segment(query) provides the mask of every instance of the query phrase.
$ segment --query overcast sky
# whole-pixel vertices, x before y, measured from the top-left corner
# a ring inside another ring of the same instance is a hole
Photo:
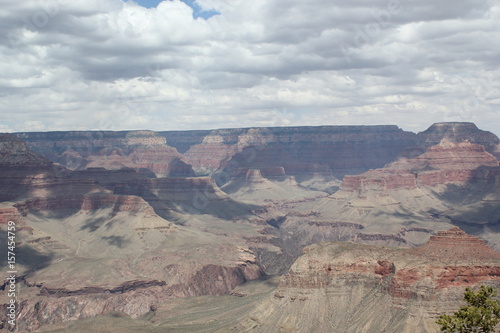
[[[438,121],[473,121],[481,128],[500,135],[500,2],[495,0],[241,0],[130,1],[112,0],[0,0],[0,131],[95,130],[145,129],[165,130],[263,126],[378,124],[395,124],[407,130],[420,131]]]

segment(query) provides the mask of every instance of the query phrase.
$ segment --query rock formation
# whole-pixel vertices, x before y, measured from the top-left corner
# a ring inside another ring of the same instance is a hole
[[[0,177],[2,201],[0,205],[0,226],[3,230],[8,221],[16,221],[17,270],[19,287],[24,291],[19,296],[19,330],[34,330],[42,326],[119,311],[135,318],[148,312],[158,302],[178,297],[227,294],[237,285],[265,274],[248,247],[255,246],[279,252],[259,231],[266,222],[252,212],[260,207],[236,202],[219,189],[211,177],[185,178],[154,178],[132,169],[107,170],[101,167],[73,172],[50,162],[34,153],[13,136],[5,136],[0,146],[2,155]],[[1,294],[0,304],[8,304],[6,293]],[[0,326],[5,324],[3,313]],[[5,277],[7,268],[3,267],[2,272]],[[199,192],[199,205],[195,200]]]
[[[258,128],[168,132],[134,131],[20,133],[0,137],[0,229],[11,220],[16,222],[19,250],[20,318],[20,329],[35,330],[41,326],[118,312],[133,318],[143,316],[176,297],[230,294],[237,285],[266,274],[283,274],[308,245],[328,241],[349,241],[374,245],[395,245],[410,248],[426,242],[434,231],[456,225],[482,238],[495,248],[500,248],[497,227],[500,210],[500,171],[498,165],[498,138],[467,123],[443,123],[416,135],[393,126],[343,126]],[[358,328],[373,324],[381,314],[394,313],[376,327],[382,329],[391,323],[401,330],[404,321],[413,332],[434,324],[428,319],[442,310],[426,301],[433,298],[446,309],[451,309],[450,300],[458,298],[458,288],[473,282],[495,280],[497,253],[485,249],[484,243],[457,230],[436,234],[427,245],[411,251],[381,249],[366,245],[312,245],[284,279],[279,291],[254,315],[240,327],[247,330],[256,324],[265,333],[273,317],[283,331],[306,328],[321,331],[325,322],[334,322],[342,327],[344,319],[354,321]],[[347,315],[338,311],[322,315],[321,306],[328,308],[335,302],[357,310]],[[288,319],[279,317],[275,306],[290,307],[290,327],[285,324]],[[324,316],[313,322],[299,313],[302,309]],[[454,252],[458,263],[441,266],[449,252]],[[407,318],[410,313],[421,313],[419,325]],[[368,310],[387,303],[372,314]],[[8,302],[2,293],[0,304]],[[461,253],[454,243],[463,244]],[[483,266],[487,256],[490,267]],[[430,289],[436,296],[427,296]]]
[[[359,175],[345,175],[339,191],[328,197],[298,204],[282,218],[279,229],[284,248],[295,255],[299,254],[303,246],[322,241],[350,240],[363,243],[410,247],[421,244],[427,240],[430,232],[439,227],[436,222],[449,227],[457,225],[488,240],[495,249],[500,248],[494,229],[500,215],[500,198],[497,184],[500,171],[497,159],[486,151],[484,147],[467,141],[456,143],[443,139],[439,144],[428,148],[426,152],[412,159],[402,158],[380,169],[375,169]]]
[[[461,305],[465,287],[472,287],[482,284],[500,288],[500,253],[494,251],[477,238],[466,234],[457,228],[435,234],[428,243],[419,248],[406,250],[349,243],[324,243],[310,246],[285,275],[275,293],[253,311],[233,330],[240,332],[392,332],[422,332],[437,333],[439,328],[435,321],[440,314],[453,312]]]
[[[222,187],[222,190],[229,194],[233,198],[244,201],[269,206],[275,206],[285,202],[289,204],[326,196],[327,194],[323,192],[310,190],[299,185],[293,176],[287,176],[282,167],[275,167],[261,170],[257,169],[246,169],[242,168],[236,171],[234,177]]]
[[[488,152],[494,153],[499,141],[493,133],[479,130],[473,123],[438,123],[418,134],[404,131],[395,126],[334,126],[227,129],[196,131],[173,131],[169,132],[135,131],[112,132],[107,131],[27,133],[15,134],[25,141],[32,150],[51,160],[72,169],[80,170],[90,167],[104,167],[108,169],[118,169],[124,167],[147,168],[159,176],[194,176],[192,167],[198,175],[211,175],[223,172],[230,174],[221,176],[217,182],[221,186],[233,176],[233,172],[240,168],[261,170],[271,167],[282,167],[288,175],[295,176],[299,184],[313,177],[321,177],[330,180],[333,175],[340,179],[346,174],[358,174],[374,168],[379,168],[393,161],[399,156],[415,157],[445,138],[453,142],[460,142],[465,140],[485,146]]]
[[[183,161],[183,156],[174,148],[167,145],[165,138],[152,131],[126,131],[122,132],[100,131],[89,131],[85,132],[57,132],[35,133],[18,133],[17,137],[25,141],[33,151],[55,162],[74,170],[81,170],[86,168],[101,167],[108,169],[119,169],[125,167],[140,169],[149,169],[158,176],[194,176],[194,172],[191,167]]]
[[[439,144],[428,148],[425,153],[412,159],[401,159],[382,169],[371,170],[363,174],[344,177],[341,189],[345,191],[356,191],[361,195],[368,191],[378,191],[383,195],[385,190],[400,189],[410,189],[422,186],[432,186],[456,183],[462,184],[474,181],[494,181],[495,174],[499,164],[498,160],[492,155],[486,151],[485,147],[465,141],[458,143],[452,142],[444,138]],[[481,167],[491,168],[490,172],[484,171]]]
[[[499,138],[494,134],[490,132],[481,130],[473,123],[467,122],[443,122],[441,123],[435,123],[426,130],[418,134],[419,141],[423,146],[427,147],[436,145],[444,139],[457,143],[465,141],[469,141],[469,142],[484,146],[488,152],[492,153],[500,142]]]

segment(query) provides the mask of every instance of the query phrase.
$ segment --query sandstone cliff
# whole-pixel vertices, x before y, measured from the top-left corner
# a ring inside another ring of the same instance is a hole
[[[326,243],[309,246],[284,277],[274,295],[260,305],[233,330],[237,332],[392,332],[422,332],[437,333],[439,328],[435,321],[440,314],[453,312],[461,305],[464,289],[482,284],[500,288],[500,254],[487,247],[484,242],[466,234],[457,227],[444,232],[440,232],[422,247],[410,250],[405,250],[348,243]]]
[[[336,126],[238,129],[155,133],[150,131],[18,133],[28,145],[7,135],[0,142],[0,227],[11,219],[19,225],[21,283],[26,292],[21,300],[23,329],[32,329],[57,322],[86,318],[118,311],[134,318],[154,310],[157,304],[179,297],[227,294],[237,285],[265,274],[281,274],[307,245],[333,240],[411,247],[425,243],[434,231],[456,225],[484,239],[495,248],[500,248],[500,237],[496,231],[500,207],[500,171],[494,155],[498,139],[468,123],[437,124],[417,135],[392,126]],[[485,245],[456,231],[436,235],[429,245],[405,254],[421,270],[421,257],[434,258],[437,266],[423,268],[415,285],[406,281],[414,276],[414,266],[400,262],[398,251],[383,250],[376,260],[365,257],[366,252],[380,253],[373,247],[340,246],[310,247],[315,257],[335,253],[344,258],[351,252],[360,254],[351,271],[342,273],[344,263],[333,260],[328,267],[312,258],[299,260],[281,286],[286,291],[271,299],[273,303],[283,298],[294,314],[302,306],[313,314],[332,304],[324,288],[341,297],[340,304],[379,304],[381,295],[392,306],[381,309],[405,318],[414,308],[422,313],[422,303],[412,301],[425,299],[427,290],[436,290],[437,300],[446,308],[450,298],[460,293],[437,285],[463,286],[465,282],[497,276],[496,270],[488,270],[480,264],[469,272],[464,264],[443,269],[439,261],[452,250],[459,259],[468,254],[482,263]],[[372,325],[376,319],[365,307],[345,318],[369,318],[358,325]],[[333,311],[311,327],[321,329],[324,322],[339,320]],[[410,327],[414,332],[423,327],[408,320],[406,326],[390,318],[395,327]],[[251,318],[265,318],[253,325],[267,329],[267,317],[261,313]],[[348,294],[339,289],[352,287],[349,281],[364,281]],[[465,249],[460,255],[453,247],[455,235]],[[287,299],[288,287],[306,295]],[[283,324],[282,329],[296,329],[302,325],[292,318],[290,327]],[[343,277],[325,283],[323,274]],[[273,304],[262,311],[276,314]],[[318,271],[302,275],[306,266]],[[310,295],[318,296],[319,302],[308,302]],[[299,288],[306,283],[312,284],[306,292]],[[429,284],[437,275],[441,284]],[[340,191],[338,178],[345,175]],[[420,323],[428,323],[426,313]],[[280,325],[289,319],[277,319]]]
[[[475,181],[493,181],[499,165],[498,161],[494,156],[487,152],[484,146],[465,141],[457,143],[452,142],[444,138],[439,144],[429,147],[425,153],[412,159],[403,158],[390,164],[382,169],[371,170],[367,173],[344,177],[341,189],[347,191],[356,191],[361,195],[366,192],[373,191],[378,191],[383,195],[385,190],[409,188],[416,188],[420,186],[434,186],[455,183],[462,184]],[[484,168],[490,168],[488,173]]]
[[[224,192],[228,193],[231,197],[239,200],[272,206],[285,202],[289,204],[315,198],[323,197],[327,195],[325,192],[310,190],[298,184],[294,176],[287,176],[283,167],[275,167],[261,170],[257,169],[246,169],[242,168],[236,171],[232,179],[221,188]]]

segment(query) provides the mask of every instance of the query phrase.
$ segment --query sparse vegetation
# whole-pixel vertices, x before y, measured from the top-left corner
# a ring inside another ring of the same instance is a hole
[[[467,287],[464,295],[464,299],[468,304],[462,307],[451,316],[445,314],[441,315],[437,322],[441,327],[441,332],[452,333],[485,333],[494,332],[495,328],[499,322],[500,318],[500,301],[493,299],[496,295],[497,291],[490,287],[481,286],[479,291],[475,292]]]

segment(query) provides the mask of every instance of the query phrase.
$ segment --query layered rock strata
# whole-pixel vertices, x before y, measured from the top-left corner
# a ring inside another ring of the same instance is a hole
[[[432,125],[426,130],[417,134],[419,139],[420,144],[426,147],[437,145],[444,139],[457,143],[464,141],[468,141],[485,147],[487,151],[491,153],[495,151],[500,141],[496,135],[490,132],[481,130],[473,123],[467,122],[442,122],[440,123],[436,123]]]
[[[165,138],[152,131],[125,131],[121,132],[101,131],[73,132],[24,133],[16,133],[17,137],[25,141],[33,151],[55,162],[74,170],[81,170],[87,168],[101,167],[114,170],[126,167],[137,169],[147,169],[159,176],[195,176],[191,166],[184,162],[181,154],[174,148],[167,144]]]
[[[500,288],[500,254],[487,247],[483,241],[466,234],[457,228],[435,234],[426,245],[415,249],[405,250],[348,243],[324,243],[308,247],[283,278],[275,294],[256,308],[234,331],[247,332],[411,332],[438,332],[439,328],[435,321],[440,314],[453,312],[461,305],[465,287],[472,287],[482,284]]]
[[[364,192],[378,191],[382,193],[387,190],[402,189],[412,189],[422,186],[432,186],[456,183],[461,184],[480,181],[494,182],[499,169],[499,161],[492,155],[486,151],[485,147],[466,141],[455,143],[444,138],[439,144],[428,148],[427,152],[412,159],[401,159],[382,169],[371,170],[366,173],[358,175],[349,175],[343,178],[341,189],[347,191],[358,191],[362,196]]]
[[[489,152],[494,152],[500,140],[492,133],[479,130],[473,123],[436,123],[427,130],[418,134],[404,131],[395,126],[335,126],[222,129],[217,130],[157,132],[147,131],[132,131],[114,132],[108,131],[25,133],[16,133],[18,137],[26,141],[33,150],[51,160],[73,169],[83,169],[89,167],[104,167],[108,169],[118,169],[122,167],[147,168],[159,176],[192,176],[194,169],[198,175],[212,175],[223,171],[233,176],[236,169],[241,168],[262,170],[269,167],[282,167],[288,175],[296,176],[320,174],[341,177],[346,174],[355,174],[383,166],[401,155],[412,157],[422,154],[427,147],[437,144],[444,138],[454,142],[468,140],[473,143],[484,145]]]
[[[211,177],[152,178],[150,174],[127,168],[112,170],[99,167],[73,172],[40,157],[14,136],[3,136],[1,143],[0,178],[2,201],[0,205],[0,228],[5,231],[8,221],[16,221],[16,237],[18,285],[23,291],[19,296],[18,326],[20,330],[34,330],[44,325],[85,318],[117,311],[136,318],[148,312],[158,302],[177,297],[227,294],[237,285],[264,274],[248,244],[256,245],[264,243],[267,238],[257,232],[261,227],[248,221],[252,218],[259,219],[251,213],[254,206],[235,202],[219,189]],[[155,208],[166,208],[160,211],[162,216],[174,217],[180,224],[175,224],[157,214]],[[3,292],[0,296],[0,304],[6,305],[9,301]],[[201,202],[197,206],[194,200],[199,192]],[[148,201],[155,201],[158,206],[152,207]],[[7,327],[4,316],[0,326]],[[7,267],[2,267],[6,277]],[[195,215],[204,216],[198,220]],[[236,222],[242,222],[234,229]]]

